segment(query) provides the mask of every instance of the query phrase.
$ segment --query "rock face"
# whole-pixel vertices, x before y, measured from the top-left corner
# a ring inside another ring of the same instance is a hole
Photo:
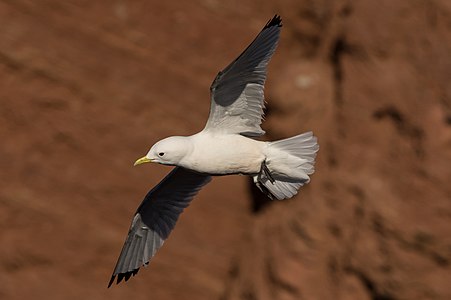
[[[149,299],[425,299],[451,299],[451,188],[448,183],[451,175],[451,6],[448,0],[424,1],[280,1],[276,3],[203,1],[181,3],[154,1],[53,1],[38,2],[17,0],[0,2],[0,134],[2,141],[0,153],[0,299],[44,298],[49,299]],[[154,141],[169,135],[194,133],[204,126],[209,106],[208,86],[218,71],[235,58],[276,11],[284,20],[281,44],[271,64],[266,93],[268,100],[267,139],[277,139],[313,129],[321,145],[313,181],[292,200],[268,203],[243,176],[217,178],[204,189],[182,216],[173,234],[148,267],[127,283],[110,289],[105,288],[134,212],[144,194],[169,171],[161,166],[130,167],[134,160],[144,154]]]

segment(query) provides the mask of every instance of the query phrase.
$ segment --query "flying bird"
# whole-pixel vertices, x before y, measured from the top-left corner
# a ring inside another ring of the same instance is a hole
[[[316,155],[319,148],[316,137],[310,131],[290,138],[271,142],[258,141],[254,138],[265,134],[261,128],[264,106],[264,85],[266,78],[268,64],[278,44],[282,22],[280,16],[275,15],[265,26],[249,46],[230,64],[217,74],[210,88],[211,98],[209,118],[203,131],[190,136],[174,136],[163,139],[152,146],[146,155],[136,161],[135,165],[151,162],[175,167],[163,180],[148,193],[134,215],[128,234],[109,283],[109,288],[117,277],[117,283],[136,275],[141,266],[146,266],[168,237],[180,215],[200,189],[210,181],[212,176],[239,174],[250,175],[259,189],[270,198],[280,200],[293,197],[300,187],[311,181],[309,175],[313,174]]]

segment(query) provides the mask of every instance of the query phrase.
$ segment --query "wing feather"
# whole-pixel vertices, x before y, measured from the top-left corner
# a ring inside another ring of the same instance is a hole
[[[211,105],[209,118],[205,127],[204,131],[219,131],[223,133],[236,133],[251,136],[258,136],[265,133],[260,126],[262,122],[264,105],[264,85],[266,78],[267,66],[278,44],[280,33],[280,28],[282,25],[280,16],[276,15],[269,21],[250,45],[245,49],[242,54],[223,70],[219,72],[211,86]]]
[[[154,188],[147,194],[135,214],[125,242],[108,286],[109,288],[117,277],[117,284],[123,280],[127,281],[132,275],[136,275],[140,267],[148,264],[150,260],[162,245],[173,229],[177,221],[179,216],[188,205],[201,188],[211,180],[211,176],[197,173],[188,170],[180,167],[176,167]]]

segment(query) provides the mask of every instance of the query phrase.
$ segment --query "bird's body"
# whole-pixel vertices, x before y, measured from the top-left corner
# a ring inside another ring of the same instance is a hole
[[[312,161],[291,154],[288,152],[273,146],[271,142],[258,141],[254,139],[238,134],[224,134],[205,131],[202,131],[194,135],[183,137],[170,137],[162,141],[174,139],[179,143],[183,141],[184,147],[188,150],[184,156],[180,160],[177,165],[199,173],[215,176],[238,174],[256,176],[262,171],[262,164],[265,164],[274,178],[293,178],[301,180],[309,180],[308,175],[314,171],[305,170],[301,169],[299,173],[300,166],[310,163]],[[312,167],[308,165],[308,170]]]
[[[237,134],[220,134],[203,131],[192,136],[184,137],[192,146],[190,152],[182,159],[178,165],[200,173],[215,175],[246,174],[249,175],[257,174],[260,170],[261,164],[265,157],[264,150],[266,143],[259,141]]]
[[[260,126],[263,117],[264,101],[263,89],[266,78],[267,65],[275,50],[279,40],[281,20],[276,14],[265,26],[255,39],[240,56],[218,74],[211,85],[211,104],[209,117],[205,128],[199,133],[187,137],[175,136],[164,139],[154,144],[148,152],[146,156],[136,161],[135,165],[147,162],[153,162],[175,167],[163,180],[146,195],[134,216],[129,232],[110,281],[109,287],[117,276],[118,283],[123,279],[127,280],[138,272],[140,267],[147,264],[168,237],[180,215],[200,189],[210,181],[212,176],[239,174],[250,175],[259,189],[270,198],[280,200],[293,197],[297,193],[299,188],[310,181],[309,175],[313,174],[316,155],[319,147],[311,131],[286,139],[270,142],[258,141],[253,138],[265,134]]]

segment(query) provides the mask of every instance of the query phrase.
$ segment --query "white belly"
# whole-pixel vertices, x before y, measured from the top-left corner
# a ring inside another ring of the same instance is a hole
[[[258,141],[239,135],[234,134],[222,135],[215,135],[202,132],[191,137],[194,141],[195,146],[192,152],[181,161],[180,165],[186,167],[195,171],[215,175],[238,174],[236,173],[247,174],[257,174],[260,170],[262,161],[264,160],[264,156],[262,152],[265,143]]]

